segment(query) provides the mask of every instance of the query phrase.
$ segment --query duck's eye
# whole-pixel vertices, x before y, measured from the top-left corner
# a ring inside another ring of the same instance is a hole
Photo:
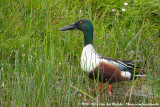
[[[83,21],[80,21],[80,24],[83,24]]]

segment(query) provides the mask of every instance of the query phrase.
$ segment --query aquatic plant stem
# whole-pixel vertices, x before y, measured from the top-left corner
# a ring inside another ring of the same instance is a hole
[[[134,72],[133,77],[131,90],[129,100],[129,104],[130,102],[130,101],[133,91],[133,89],[135,85],[135,75],[137,63],[137,56],[139,48],[139,45],[140,35],[139,36],[137,45],[136,54],[135,61]],[[139,33],[138,34],[142,33],[141,32],[143,27],[142,27]],[[144,25],[144,22],[143,23]],[[142,26],[143,26],[143,25],[142,24]],[[128,104],[128,106],[129,106],[129,105]]]

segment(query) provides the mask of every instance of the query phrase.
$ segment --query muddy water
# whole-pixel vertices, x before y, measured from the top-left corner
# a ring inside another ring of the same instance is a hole
[[[144,79],[139,79],[138,81],[134,82],[133,88],[132,85],[132,80],[131,82],[127,82],[117,83],[113,84],[112,93],[112,97],[110,99],[114,102],[124,103],[128,103],[128,102],[136,104],[137,103],[154,103],[158,102],[157,99],[158,95],[155,95],[155,90],[154,85],[149,84],[148,85]]]
[[[158,95],[154,94],[156,93],[155,88],[153,82],[149,81],[146,81],[146,78],[139,78],[134,83],[131,82],[133,81],[128,81],[120,82],[112,84],[112,94],[108,94],[108,85],[107,83],[103,84],[103,87],[101,91],[98,95],[98,98],[97,95],[94,93],[96,93],[93,87],[95,87],[92,80],[91,82],[90,80],[90,84],[91,86],[88,91],[89,91],[93,90],[92,94],[89,94],[99,101],[102,106],[122,106],[128,106],[126,105],[130,104],[134,106],[159,106]],[[91,100],[90,98],[86,97],[84,97],[83,101],[82,101],[84,105],[97,105],[97,101]],[[135,84],[133,85],[131,84]],[[133,88],[131,87],[133,86]],[[98,104],[99,106],[99,103]]]

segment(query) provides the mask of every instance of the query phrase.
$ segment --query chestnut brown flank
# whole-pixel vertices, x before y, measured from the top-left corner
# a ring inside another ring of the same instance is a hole
[[[119,68],[115,66],[108,63],[102,62],[101,62],[99,66],[94,69],[94,71],[91,71],[89,74],[89,78],[94,79],[95,78],[96,79],[98,75],[98,71],[99,73],[99,81],[101,82],[105,82],[103,83],[108,82],[110,83],[110,84],[117,81],[123,81],[128,80],[130,79],[121,76],[121,72]]]

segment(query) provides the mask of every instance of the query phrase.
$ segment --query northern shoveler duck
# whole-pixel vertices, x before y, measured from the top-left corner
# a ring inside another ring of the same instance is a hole
[[[135,72],[135,74],[134,73],[134,65],[135,61],[124,61],[113,59],[106,57],[102,56],[96,52],[93,46],[93,26],[90,20],[86,19],[81,19],[76,22],[70,25],[61,28],[58,30],[64,31],[68,30],[72,30],[77,29],[83,32],[84,36],[84,45],[81,57],[81,67],[83,71],[89,72],[89,76],[92,80],[93,79],[99,78],[100,83],[100,87],[98,88],[99,92],[101,88],[101,82],[105,83],[108,82],[109,82],[109,91],[111,91],[112,84],[113,82],[124,81],[128,81],[133,79],[133,76],[135,75],[135,79],[138,75],[139,77],[138,72]]]

